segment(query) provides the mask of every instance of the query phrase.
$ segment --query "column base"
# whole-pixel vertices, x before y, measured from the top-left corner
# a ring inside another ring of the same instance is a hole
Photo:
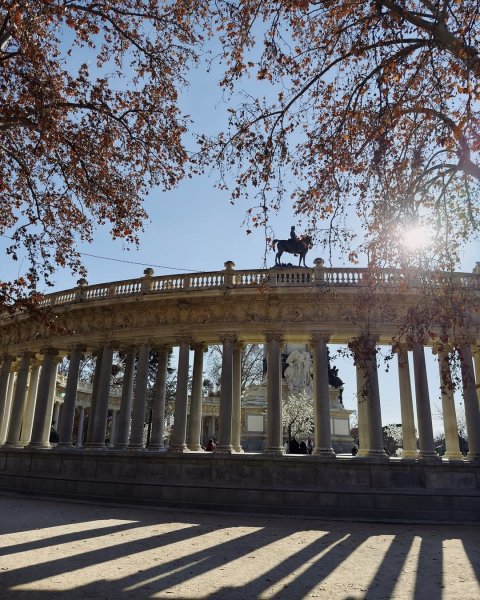
[[[170,446],[168,449],[169,452],[176,453],[187,453],[191,451],[187,448],[186,444],[183,444],[181,445]]]
[[[237,453],[244,453],[244,451],[242,447],[240,446],[236,447],[234,447],[234,451]]]
[[[389,457],[384,450],[377,450],[369,449],[367,452],[367,457],[370,458],[378,458],[387,460],[390,458]]]
[[[103,451],[107,451],[108,449],[108,447],[104,444],[99,444],[91,443],[87,445],[84,448],[85,451],[89,451],[90,450],[95,451],[99,450]]]
[[[466,457],[463,457],[465,461],[474,462],[480,462],[480,454],[478,453],[468,453]]]
[[[7,449],[11,448],[12,449],[20,449],[25,447],[27,445],[20,442],[5,442],[5,444],[3,444],[3,448]]]
[[[442,456],[439,458],[446,460],[451,460],[460,461],[464,459],[465,458],[463,454],[462,453],[458,451],[459,452],[447,452]]]
[[[68,450],[77,450],[80,448],[70,443],[60,443],[55,447],[58,449],[70,451]]]
[[[314,447],[312,452],[312,456],[315,456],[327,458],[336,458],[336,455],[333,449],[333,448]]]
[[[364,449],[359,449],[355,457],[363,458],[368,456],[368,450]]]
[[[414,460],[418,458],[418,451],[407,451],[403,450],[401,455],[400,458],[403,459],[414,459]]]
[[[426,452],[419,451],[418,456],[418,460],[425,461],[430,461],[434,462],[439,461],[441,460],[437,453],[433,451],[424,451]]]
[[[30,443],[27,447],[27,448],[36,450],[41,449],[43,449],[48,450],[52,448],[52,445],[48,442],[30,442]]]
[[[226,445],[224,446],[218,446],[214,449],[213,454],[217,455],[218,454],[231,454],[236,453],[231,445]]]
[[[200,444],[196,444],[198,445],[193,445],[188,447],[190,451],[195,452],[199,452],[204,450]]]
[[[277,447],[270,447],[265,449],[263,453],[264,454],[272,456],[281,456],[285,455],[285,450],[284,446],[281,446]]]
[[[148,451],[155,452],[166,452],[167,450],[167,448],[163,445],[150,445],[147,449]]]
[[[142,444],[129,444],[128,449],[128,450],[137,451],[146,450],[145,446]]]

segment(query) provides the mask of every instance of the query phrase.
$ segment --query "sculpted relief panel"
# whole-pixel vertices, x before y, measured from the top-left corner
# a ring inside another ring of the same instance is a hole
[[[51,328],[40,322],[21,318],[0,323],[0,352],[29,350],[36,351],[47,345],[59,346],[82,342],[98,345],[106,340],[131,343],[139,335],[159,343],[174,343],[180,334],[212,340],[223,331],[235,331],[242,335],[257,339],[273,327],[301,335],[316,328],[337,331],[337,339],[346,337],[366,320],[359,317],[359,309],[354,290],[350,289],[330,294],[326,294],[311,288],[290,289],[284,292],[277,290],[270,294],[254,294],[238,290],[205,292],[201,290],[190,292],[181,297],[175,296],[150,295],[120,300],[108,298],[91,303],[79,303],[59,307],[55,319],[55,327]],[[387,335],[405,312],[407,305],[404,297],[387,303],[368,307],[369,322],[373,323]]]

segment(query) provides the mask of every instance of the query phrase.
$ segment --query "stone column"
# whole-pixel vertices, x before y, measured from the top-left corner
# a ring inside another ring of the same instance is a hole
[[[403,447],[402,458],[417,458],[418,454],[416,442],[416,438],[413,403],[409,365],[408,358],[408,350],[404,348],[399,348],[396,350],[398,359],[398,370],[402,427]]]
[[[56,395],[56,384],[58,367],[61,357],[57,355],[54,359],[54,363],[50,372],[49,393],[46,415],[45,423],[44,424],[43,439],[48,443],[53,422],[53,414]]]
[[[243,452],[241,445],[241,364],[243,348],[243,344],[239,342],[235,342],[233,346],[233,402],[232,425],[232,443],[233,449],[237,452]]]
[[[187,408],[188,402],[188,388],[189,354],[190,338],[183,338],[180,342],[179,349],[176,392],[175,399],[175,411],[169,450],[175,452],[184,452],[188,451],[185,441],[186,441]]]
[[[50,448],[49,437],[49,433],[51,425],[51,413],[53,409],[53,399],[55,392],[55,385],[58,360],[58,354],[56,350],[48,347],[44,352],[37,392],[31,438],[29,447],[36,448]],[[44,434],[47,430],[47,435]]]
[[[189,426],[187,444],[190,451],[201,451],[202,447],[200,442],[203,392],[203,357],[206,347],[204,343],[198,343],[191,346],[194,353],[194,358],[192,384],[192,388],[190,405]]]
[[[86,438],[85,445],[87,447],[89,446],[92,440],[94,426],[98,392],[101,371],[102,369],[102,352],[98,350],[91,354],[96,357],[94,374],[93,376],[91,398],[88,417]]]
[[[416,341],[413,345],[413,351],[414,373],[418,427],[419,433],[419,458],[423,459],[438,458],[434,448],[433,432],[431,412],[428,383],[424,351],[424,346]]]
[[[283,443],[282,402],[281,375],[281,357],[280,350],[283,343],[283,336],[279,333],[270,333],[266,335],[266,341],[268,345],[267,354],[267,445],[265,451],[266,454],[277,455],[282,455],[286,452]]]
[[[209,416],[208,419],[208,439],[213,439],[215,436],[215,416]]]
[[[214,452],[224,454],[233,452],[232,439],[232,424],[233,402],[233,344],[236,340],[235,336],[231,335],[225,335],[221,339],[223,345],[222,358],[221,390],[219,412],[219,438],[217,447]]]
[[[11,374],[11,369],[13,360],[13,356],[8,355],[3,356],[2,365],[0,373],[0,445],[4,444],[9,416],[9,402],[8,404],[9,381]]]
[[[62,420],[58,430],[59,434],[59,447],[72,447],[72,436],[75,413],[75,405],[77,394],[77,390],[79,375],[80,363],[83,357],[83,352],[85,348],[78,346],[72,349],[71,353],[66,385],[62,415]]]
[[[23,446],[29,444],[31,437],[37,392],[40,373],[40,364],[37,363],[32,366],[29,379],[26,404],[23,417],[20,440]]]
[[[468,439],[469,451],[466,459],[480,461],[480,411],[477,399],[475,383],[475,379],[471,346],[467,343],[463,343],[459,348],[461,366],[462,378],[463,395],[465,410]]]
[[[82,405],[80,408],[78,423],[77,432],[76,447],[79,448],[83,446],[83,435],[84,429],[85,413],[85,409]]]
[[[445,441],[446,451],[443,457],[452,460],[461,460],[463,456],[459,448],[458,426],[454,398],[454,387],[451,376],[451,372],[448,352],[442,349],[438,349],[439,368],[443,418],[444,422]]]
[[[60,415],[60,403],[54,401],[53,411],[52,418],[52,425],[55,425],[55,430],[56,428],[58,432],[59,419]]]
[[[112,367],[113,354],[114,350],[111,344],[106,344],[103,349],[101,361],[101,366],[99,375],[94,414],[93,417],[93,425],[91,429],[91,439],[87,443],[87,448],[98,449],[106,449],[105,440],[106,427],[108,412],[108,405]]]
[[[138,361],[133,402],[132,423],[129,445],[129,449],[144,449],[144,432],[145,420],[146,396],[148,377],[150,347],[147,343],[143,343],[139,347]]]
[[[128,348],[125,359],[125,366],[119,415],[117,425],[114,441],[114,445],[115,449],[123,450],[128,447],[131,419],[133,390],[136,352],[134,348]]]
[[[472,348],[473,353],[474,367],[475,373],[476,389],[478,402],[480,407],[480,346],[476,346]]]
[[[8,385],[7,397],[6,408],[6,418],[3,424],[2,429],[0,433],[0,438],[5,441],[7,434],[10,418],[13,399],[17,378],[17,374],[19,363],[17,362],[13,365],[13,370],[10,374]]]
[[[150,442],[148,448],[151,451],[165,451],[164,440],[165,413],[166,393],[166,388],[168,369],[168,359],[171,348],[171,346],[161,346],[156,349],[158,357],[158,366],[152,405],[152,425]]]
[[[368,456],[373,456],[386,457],[384,449],[381,410],[376,354],[377,354],[376,345],[374,340],[367,340],[365,346],[365,370],[367,394],[368,427],[369,435],[369,445]]]
[[[6,441],[6,446],[11,447],[21,447],[24,445],[20,443],[20,436],[22,421],[26,403],[28,377],[30,368],[30,363],[33,353],[25,352],[22,356],[18,372],[17,381],[12,406],[10,419]]]
[[[330,409],[329,383],[328,376],[328,356],[327,349],[328,335],[320,333],[316,333],[312,335],[310,343],[312,349],[313,359],[313,392],[314,414],[314,446],[312,454],[324,457],[335,458],[335,454],[332,447],[331,436]]]
[[[109,447],[112,448],[115,446],[115,441],[114,443],[117,424],[117,417],[118,411],[114,409],[112,411],[111,421],[110,434]]]
[[[357,408],[358,424],[359,446],[357,457],[363,457],[368,455],[369,445],[368,420],[367,403],[367,394],[364,368],[355,359],[357,390]]]

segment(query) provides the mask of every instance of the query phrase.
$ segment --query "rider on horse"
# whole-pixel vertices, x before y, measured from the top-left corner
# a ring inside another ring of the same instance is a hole
[[[295,226],[292,226],[290,232],[290,239],[286,240],[273,240],[272,246],[274,250],[277,243],[277,250],[275,260],[275,265],[280,265],[281,256],[285,252],[300,256],[299,265],[300,267],[302,260],[305,267],[305,256],[309,249],[313,247],[311,235],[304,235],[297,237],[295,230]]]
[[[298,238],[295,231],[295,226],[291,226],[290,235],[290,239],[295,242],[298,241]],[[296,252],[294,255],[295,256],[297,256]]]

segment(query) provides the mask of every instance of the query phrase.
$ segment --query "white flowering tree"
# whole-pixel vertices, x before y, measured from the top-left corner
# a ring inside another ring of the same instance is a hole
[[[390,456],[396,456],[399,450],[403,449],[403,432],[401,424],[390,424],[383,427],[383,437],[384,447]]]
[[[294,394],[289,394],[283,402],[282,419],[284,428],[288,431],[288,442],[295,437],[301,437],[306,438],[312,435],[314,422],[313,415],[313,404],[311,399],[304,390]]]

